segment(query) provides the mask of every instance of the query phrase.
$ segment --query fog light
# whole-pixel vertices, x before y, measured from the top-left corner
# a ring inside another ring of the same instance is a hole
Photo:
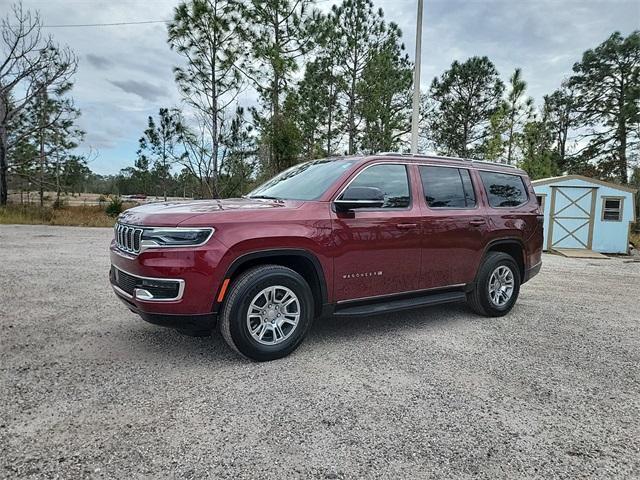
[[[136,298],[143,300],[152,300],[154,297],[149,291],[144,289],[139,288],[135,288],[137,289],[134,289],[134,294]]]

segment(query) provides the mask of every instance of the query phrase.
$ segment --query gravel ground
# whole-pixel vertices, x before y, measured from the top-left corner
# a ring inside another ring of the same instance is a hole
[[[0,477],[11,478],[468,478],[627,478],[640,476],[640,315],[638,311],[640,264],[611,260],[577,260],[545,255],[542,273],[524,287],[513,313],[499,320],[476,317],[461,304],[364,319],[318,321],[301,347],[289,358],[265,364],[250,363],[232,354],[220,337],[192,338],[144,323],[124,308],[112,293],[107,281],[109,229],[0,225]]]

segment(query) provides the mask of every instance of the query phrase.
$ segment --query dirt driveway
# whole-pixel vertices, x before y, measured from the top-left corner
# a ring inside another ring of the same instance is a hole
[[[495,320],[476,317],[461,304],[365,319],[316,322],[309,337],[290,358],[258,365],[234,356],[219,337],[197,339],[147,324],[128,312],[113,295],[107,281],[109,229],[0,225],[0,478],[444,478],[519,478],[638,477],[640,471],[640,265],[619,260],[587,261],[545,255],[542,273],[522,289],[520,300],[510,315]]]

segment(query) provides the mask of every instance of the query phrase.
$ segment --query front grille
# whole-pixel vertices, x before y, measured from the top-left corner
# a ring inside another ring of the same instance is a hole
[[[132,253],[137,254],[140,252],[140,248],[143,229],[138,227],[117,223],[115,229],[115,238],[116,244],[121,250]]]
[[[112,266],[110,273],[111,282],[121,290],[133,297],[136,288],[140,288],[149,292],[157,300],[162,300],[177,299],[181,293],[181,281],[175,280],[163,280],[138,277],[127,273]]]
[[[111,271],[111,276],[112,282],[122,290],[132,296],[135,288],[138,287],[139,280],[142,280],[134,276],[121,271],[112,266]]]

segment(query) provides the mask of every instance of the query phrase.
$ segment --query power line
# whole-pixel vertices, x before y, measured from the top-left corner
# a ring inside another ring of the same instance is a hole
[[[119,22],[105,23],[97,23],[75,24],[61,24],[41,25],[41,28],[65,28],[88,27],[117,26],[151,24],[168,23],[173,20],[149,20],[147,21]],[[334,0],[316,0],[315,4],[320,3],[325,3],[329,1],[336,1]],[[1,27],[7,28],[5,25]]]
[[[46,25],[42,25],[42,28],[61,28],[84,27],[89,27],[112,26],[135,25],[148,24],[167,23],[171,20],[150,20],[148,21],[124,22],[103,23],[81,24],[64,24]]]
[[[114,26],[139,25],[145,24],[149,24],[168,23],[172,20],[151,20],[147,21],[124,22],[102,23],[73,24],[61,24],[41,25],[40,28],[62,28],[85,27],[91,27]],[[0,25],[0,28],[18,28],[14,25],[9,26],[5,25]]]

